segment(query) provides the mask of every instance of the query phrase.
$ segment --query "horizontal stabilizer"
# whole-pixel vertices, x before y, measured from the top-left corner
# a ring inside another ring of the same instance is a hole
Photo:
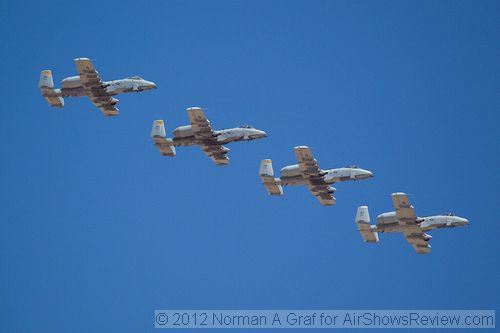
[[[151,136],[155,145],[160,152],[164,156],[176,156],[176,151],[172,139],[166,138],[166,134],[163,120],[155,120],[152,129]]]
[[[274,174],[272,165],[272,161],[270,159],[266,159],[261,161],[260,169],[259,171],[259,175],[269,195],[282,195],[283,191],[282,187],[279,183],[279,179],[274,178]]]
[[[357,210],[356,219],[355,221],[359,230],[364,241],[370,243],[375,243],[379,241],[379,238],[376,226],[370,224],[370,219],[368,210],[368,206],[360,206]]]
[[[41,91],[42,95],[46,100],[48,104],[54,107],[64,107],[64,101],[62,97],[59,89],[54,89],[54,84],[51,70],[43,70],[41,73],[39,83],[39,87]]]

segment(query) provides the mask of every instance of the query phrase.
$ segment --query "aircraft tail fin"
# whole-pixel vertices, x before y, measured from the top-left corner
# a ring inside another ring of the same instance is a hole
[[[274,178],[274,173],[271,159],[263,159],[261,163],[259,171],[259,175],[269,195],[282,195],[283,191],[282,186],[278,183],[279,179]]]
[[[370,224],[370,218],[368,209],[367,205],[358,207],[355,221],[364,241],[370,243],[377,243],[379,240],[379,238],[376,226]]]
[[[54,88],[54,84],[51,70],[42,70],[41,73],[39,83],[39,88],[48,88],[52,89]]]
[[[174,144],[172,139],[166,137],[166,133],[163,120],[154,120],[151,135],[154,144],[160,152],[162,156],[175,156],[176,152]]]
[[[54,89],[54,84],[51,70],[43,70],[40,75],[39,86],[43,97],[47,100],[48,104],[54,107],[64,107],[64,101],[60,93],[60,89]]]

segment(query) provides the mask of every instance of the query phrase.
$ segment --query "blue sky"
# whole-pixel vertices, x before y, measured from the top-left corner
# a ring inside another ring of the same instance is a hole
[[[0,317],[4,332],[86,332],[93,330],[112,332],[153,331],[153,309],[499,309],[499,236],[498,197],[499,177],[500,4],[496,1],[271,1],[110,1],[0,2],[2,97],[0,127],[2,159],[0,195]],[[40,95],[37,84],[41,69],[52,69],[56,82],[76,74],[73,58],[90,57],[105,80],[138,74],[158,84],[158,91],[120,96],[120,117],[104,118],[86,98],[67,99],[65,109],[51,109]],[[391,209],[390,192],[407,191],[419,215],[453,212],[472,221],[469,228],[433,231],[433,254],[419,257],[398,234],[382,235],[379,245],[364,244],[354,224],[356,206],[368,204],[372,217]],[[196,148],[180,148],[175,158],[160,157],[148,137],[153,119],[164,119],[168,133],[187,122],[186,107],[203,106],[215,129],[248,123],[269,133],[268,139],[231,145],[230,166],[217,167]],[[259,160],[272,157],[275,170],[295,162],[293,146],[309,145],[323,169],[355,164],[375,172],[373,180],[337,184],[337,206],[324,208],[302,187],[285,188],[284,197],[268,197],[258,177]]]

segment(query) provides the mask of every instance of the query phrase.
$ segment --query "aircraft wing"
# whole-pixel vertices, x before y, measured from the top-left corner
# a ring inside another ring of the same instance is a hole
[[[419,254],[426,254],[431,252],[431,246],[427,243],[430,237],[423,232],[417,222],[417,217],[413,207],[409,201],[407,195],[404,193],[394,193],[391,195],[396,215],[400,225],[408,226],[403,233],[405,238],[415,250]]]
[[[80,80],[84,88],[89,93],[89,97],[93,104],[103,112],[107,116],[113,116],[118,115],[119,111],[116,105],[117,101],[107,94],[106,87],[101,80],[99,73],[97,72],[89,58],[78,58],[74,60],[79,74]]]
[[[194,107],[187,109],[188,116],[190,121],[193,133],[195,137],[199,142],[201,148],[204,153],[213,160],[216,165],[224,165],[229,163],[229,159],[226,155],[229,149],[219,144],[215,136],[209,121],[201,108]]]
[[[299,146],[294,148],[297,159],[299,163],[299,168],[302,174],[305,178],[316,176],[320,176],[321,170],[309,147],[305,146]]]
[[[194,136],[198,139],[203,139],[214,138],[213,134],[213,130],[210,124],[210,122],[206,117],[202,109],[200,108],[194,107],[186,109],[191,125]]]
[[[227,147],[221,145],[213,144],[200,144],[202,150],[207,156],[211,158],[213,162],[217,165],[225,165],[229,163],[229,159],[226,155],[229,150]]]
[[[405,193],[394,193],[391,195],[397,219],[401,225],[416,225],[417,217],[413,207],[409,201]]]
[[[308,188],[310,192],[314,195],[323,206],[331,206],[335,204],[336,200],[332,193],[333,193],[332,187],[325,185],[317,186],[319,185],[308,185]]]
[[[297,146],[295,150],[296,157],[299,163],[299,168],[303,177],[309,181],[307,186],[310,192],[318,199],[321,204],[326,206],[335,204],[335,199],[333,196],[334,189],[325,182],[320,168],[309,147],[305,146]]]
[[[410,244],[418,254],[427,254],[431,252],[431,247],[428,243],[428,239],[427,241],[425,240],[427,235],[417,226],[417,227],[409,229],[409,230],[404,232],[404,236],[405,238]]]

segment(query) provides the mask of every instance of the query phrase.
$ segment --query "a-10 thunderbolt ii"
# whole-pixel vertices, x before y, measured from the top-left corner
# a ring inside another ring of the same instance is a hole
[[[431,246],[429,243],[432,237],[425,232],[434,229],[459,227],[468,225],[469,221],[467,219],[450,214],[424,217],[417,217],[413,207],[410,203],[405,193],[393,193],[391,196],[395,211],[381,214],[377,216],[377,225],[371,225],[367,206],[362,206],[358,207],[355,221],[364,241],[371,243],[377,243],[379,239],[378,233],[384,233],[401,232],[418,254],[426,254],[431,252]]]
[[[305,146],[298,146],[294,148],[296,157],[299,163],[282,168],[280,174],[280,178],[274,178],[274,174],[271,159],[266,159],[262,160],[259,172],[262,181],[269,195],[282,195],[283,191],[282,186],[293,185],[306,185],[309,190],[319,201],[323,206],[330,206],[335,204],[336,200],[333,196],[335,189],[329,185],[337,182],[366,179],[374,177],[372,172],[354,166],[324,170],[320,168],[309,147]]]
[[[111,97],[121,93],[138,92],[150,90],[156,88],[155,84],[138,76],[134,76],[123,79],[107,81],[103,81],[91,62],[89,58],[76,58],[75,62],[79,75],[66,78],[62,80],[60,89],[55,89],[51,70],[42,70],[40,78],[39,87],[43,96],[52,107],[64,107],[64,97],[73,97],[88,96],[94,105],[102,111],[107,116],[116,116],[120,112],[116,106],[118,99]]]
[[[246,125],[234,128],[218,130],[212,129],[210,122],[206,117],[202,109],[198,107],[191,107],[186,110],[191,124],[179,127],[173,131],[174,137],[167,139],[163,120],[154,120],[152,129],[151,136],[155,145],[163,156],[176,156],[175,146],[186,146],[199,145],[204,153],[213,160],[216,165],[225,165],[229,163],[229,159],[226,155],[230,149],[222,145],[233,142],[240,141],[248,141],[263,138],[267,136],[265,132]]]

